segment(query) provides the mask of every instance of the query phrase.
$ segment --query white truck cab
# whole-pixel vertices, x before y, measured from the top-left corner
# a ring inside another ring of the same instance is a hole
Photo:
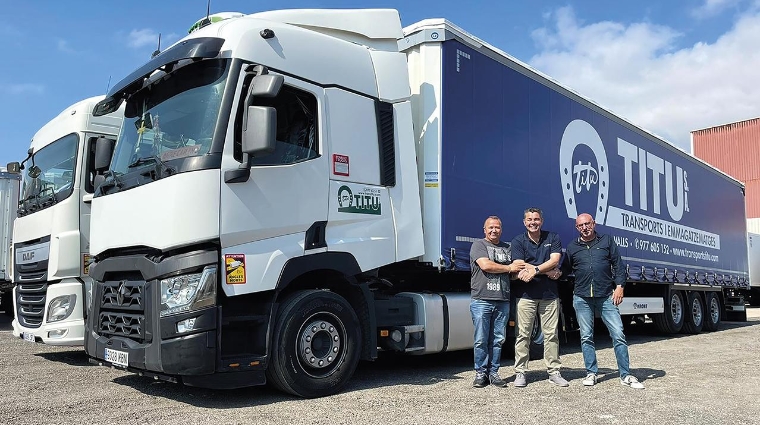
[[[123,114],[122,110],[100,117],[93,117],[92,109],[104,96],[82,100],[68,107],[44,126],[34,135],[26,159],[21,163],[11,163],[8,167],[23,168],[21,193],[13,233],[14,282],[14,304],[13,335],[32,342],[40,342],[53,345],[83,345],[86,296],[92,282],[88,275],[89,253],[90,208],[95,186],[94,156],[95,142],[100,137],[114,138],[120,129]]]

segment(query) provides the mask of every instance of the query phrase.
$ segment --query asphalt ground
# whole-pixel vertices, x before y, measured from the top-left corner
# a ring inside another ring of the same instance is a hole
[[[377,361],[361,363],[351,382],[340,394],[319,399],[298,399],[264,387],[219,391],[214,391],[155,381],[113,369],[90,365],[82,348],[61,348],[26,342],[12,337],[9,317],[0,314],[0,387],[2,402],[0,423],[15,424],[227,424],[261,423],[282,424],[472,424],[495,423],[536,424],[567,423],[610,424],[760,424],[760,309],[749,309],[749,322],[723,322],[718,332],[663,337],[647,324],[628,332],[632,371],[647,388],[636,390],[620,385],[609,337],[601,329],[596,335],[600,370],[604,375],[595,387],[585,387],[580,383],[585,374],[576,332],[562,346],[563,375],[571,382],[567,389],[548,384],[542,361],[531,361],[527,388],[513,388],[512,360],[506,360],[501,375],[511,382],[508,388],[472,388],[472,356],[470,351],[418,357],[384,356]]]

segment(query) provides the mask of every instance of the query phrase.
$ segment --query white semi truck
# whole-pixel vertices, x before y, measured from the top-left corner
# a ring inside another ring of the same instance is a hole
[[[19,182],[21,178],[19,172],[8,172],[6,168],[0,167],[0,310],[2,310],[7,314],[12,316],[12,290],[13,286],[12,275],[11,247],[13,224],[16,217],[16,212],[18,203],[20,186]]]
[[[95,168],[108,174],[93,200],[90,274],[95,282],[85,348],[94,363],[122,368],[148,377],[204,387],[227,388],[268,383],[297,396],[314,397],[338,392],[351,377],[360,359],[375,360],[380,350],[425,354],[472,348],[473,334],[469,310],[470,242],[483,237],[482,224],[490,214],[502,216],[505,241],[524,231],[523,209],[538,206],[545,212],[545,228],[557,231],[566,244],[575,236],[574,218],[583,211],[594,213],[599,231],[613,234],[627,263],[626,299],[620,310],[630,317],[650,315],[665,333],[716,330],[724,306],[739,303],[728,291],[747,286],[747,248],[742,185],[444,20],[425,20],[402,30],[398,13],[392,10],[283,10],[199,23],[196,30],[117,83],[94,113],[106,114],[125,104],[125,124],[116,142],[100,139]],[[574,328],[568,284],[562,289],[565,328]]]
[[[105,97],[99,96],[80,101],[67,108],[40,129],[32,139],[27,158],[21,163],[8,164],[9,169],[19,170],[24,167],[21,198],[18,204],[18,217],[15,221],[13,235],[14,281],[14,307],[13,335],[29,341],[57,345],[83,345],[86,296],[93,282],[88,275],[89,255],[90,206],[97,178],[94,169],[94,152],[97,139],[103,137],[113,138],[119,131],[123,116],[123,109],[103,116],[92,116],[92,108]]]

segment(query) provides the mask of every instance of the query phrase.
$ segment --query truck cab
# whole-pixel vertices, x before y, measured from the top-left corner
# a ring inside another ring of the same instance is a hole
[[[53,345],[83,345],[86,296],[90,289],[92,279],[88,276],[90,235],[90,208],[97,174],[94,168],[95,141],[102,137],[114,138],[120,129],[123,111],[119,110],[101,117],[92,116],[92,109],[104,96],[79,101],[67,108],[44,126],[33,136],[26,160],[14,167],[23,168],[20,198],[13,232],[14,288],[14,304],[13,335],[32,342],[40,342]]]

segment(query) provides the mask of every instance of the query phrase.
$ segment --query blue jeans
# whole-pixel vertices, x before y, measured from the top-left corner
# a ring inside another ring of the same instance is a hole
[[[594,322],[595,312],[599,312],[602,320],[610,333],[621,379],[629,375],[629,356],[627,344],[623,330],[623,326],[618,307],[613,304],[612,297],[582,297],[573,295],[573,304],[580,329],[580,336],[581,348],[587,373],[598,374],[598,368],[594,342]]]
[[[474,368],[477,374],[497,374],[499,369],[502,346],[505,339],[506,327],[509,315],[510,301],[490,301],[473,299],[470,304],[470,309],[474,327]]]

